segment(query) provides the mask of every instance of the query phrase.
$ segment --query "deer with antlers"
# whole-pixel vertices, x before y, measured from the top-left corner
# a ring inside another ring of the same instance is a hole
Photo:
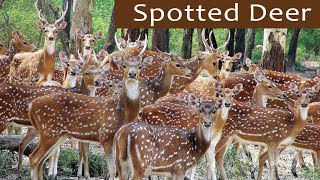
[[[34,151],[30,156],[30,163],[32,170],[32,179],[42,179],[43,175],[43,165],[46,160],[66,137],[71,137],[86,142],[98,142],[103,146],[107,161],[110,178],[113,179],[115,175],[113,151],[112,145],[113,137],[117,130],[124,124],[135,120],[139,112],[141,99],[139,85],[140,75],[140,71],[148,66],[152,61],[152,57],[147,57],[142,60],[142,55],[147,46],[147,38],[144,47],[138,56],[130,56],[126,55],[122,66],[123,72],[123,83],[120,95],[105,97],[91,97],[67,93],[62,93],[49,95],[38,98],[32,101],[30,105],[29,112],[32,124],[39,133],[40,140],[38,145]],[[49,116],[52,108],[58,116]],[[64,115],[69,114],[68,117]]]
[[[53,77],[54,71],[54,64],[56,47],[56,37],[58,32],[62,30],[66,27],[66,22],[64,21],[64,17],[66,14],[68,6],[67,2],[66,7],[61,16],[58,20],[56,20],[54,24],[50,24],[41,14],[41,10],[37,9],[37,0],[35,4],[37,10],[38,16],[40,20],[37,21],[37,26],[40,30],[45,32],[45,40],[43,49],[39,50],[35,52],[23,53],[16,54],[13,58],[12,62],[10,66],[10,71],[9,75],[10,79],[10,82],[14,82],[13,78],[16,74],[20,74],[24,77],[29,77],[30,79],[33,77],[40,77],[36,85],[40,85],[46,81],[51,81]]]
[[[263,108],[243,102],[235,102],[229,113],[229,117],[223,131],[222,137],[217,146],[218,152],[216,157],[223,180],[227,178],[223,166],[223,158],[227,149],[231,143],[231,139],[235,138],[241,142],[266,145],[269,151],[264,153],[260,158],[259,168],[263,166],[262,157],[268,158],[271,169],[270,178],[275,180],[276,174],[276,159],[279,150],[284,148],[292,143],[294,139],[304,127],[307,121],[308,106],[313,93],[319,90],[319,86],[315,85],[311,90],[306,90],[300,91],[300,98],[296,101],[295,105],[296,110],[295,114],[289,111],[285,111],[271,108]],[[296,84],[291,83],[291,89],[296,90]],[[261,179],[261,174],[259,170],[258,179]],[[240,117],[241,121],[238,121]]]

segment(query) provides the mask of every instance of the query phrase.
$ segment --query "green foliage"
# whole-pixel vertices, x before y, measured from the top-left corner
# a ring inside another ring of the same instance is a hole
[[[107,164],[105,160],[104,156],[97,154],[93,154],[91,153],[89,157],[89,168],[90,176],[95,177],[100,177],[108,173],[106,173],[107,168]]]
[[[71,149],[64,149],[66,150],[61,150],[60,155],[58,162],[59,172],[59,176],[76,176],[77,174],[77,168],[79,160],[79,155]]]
[[[319,180],[320,178],[320,167],[313,167],[311,168],[303,168],[302,170],[304,175],[306,179],[311,180]]]
[[[5,178],[14,172],[12,170],[13,158],[13,154],[11,152],[7,151],[1,151],[0,156],[0,178]]]

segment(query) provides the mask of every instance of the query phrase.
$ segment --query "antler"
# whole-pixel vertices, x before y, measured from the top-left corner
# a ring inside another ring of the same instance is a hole
[[[203,29],[201,34],[202,40],[203,43],[207,51],[208,49],[210,52],[210,47],[208,43],[207,44],[207,39],[205,37],[205,29]]]
[[[211,49],[212,50],[216,49],[213,47],[212,38],[213,30],[211,30],[209,34],[209,41]]]
[[[118,49],[119,50],[125,55],[128,55],[126,52],[121,46],[117,39],[117,31],[114,36],[115,41]]]
[[[35,5],[36,9],[39,19],[46,24],[49,24],[47,20],[43,18],[43,16],[41,14],[42,9],[39,10],[37,6],[38,2],[38,0],[35,2]]]
[[[148,42],[148,38],[146,33],[145,35],[145,41],[144,39],[145,43],[144,41],[144,46],[142,50],[139,54],[139,56],[141,56],[147,48]]]
[[[230,39],[231,34],[229,29],[228,33],[229,32],[227,41],[225,43],[223,46],[216,48],[219,49],[224,48],[228,43]]]
[[[60,22],[60,21],[64,20],[64,18],[66,14],[68,7],[68,1],[66,1],[66,6],[64,12],[63,10],[61,16],[57,21],[56,19],[55,24],[59,24]]]

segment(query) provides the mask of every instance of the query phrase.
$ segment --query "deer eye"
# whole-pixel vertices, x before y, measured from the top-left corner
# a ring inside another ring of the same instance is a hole
[[[85,73],[86,76],[91,75],[89,73]]]
[[[95,39],[93,39],[92,42],[95,42]]]
[[[46,30],[45,30],[46,33],[50,31]]]
[[[27,42],[28,41],[23,41],[23,45],[24,43],[26,46]]]
[[[180,64],[176,64],[176,67],[181,67],[181,65]]]
[[[137,68],[142,69],[142,66],[140,66]]]
[[[272,86],[270,85],[268,85],[268,88],[272,88]]]
[[[126,65],[122,65],[123,68],[126,68]]]
[[[233,97],[231,98],[235,97],[234,93],[231,97]]]

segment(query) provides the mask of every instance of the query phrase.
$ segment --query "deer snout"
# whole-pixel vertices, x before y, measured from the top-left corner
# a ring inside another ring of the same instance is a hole
[[[71,71],[70,73],[73,77],[74,76],[77,74],[75,71]]]
[[[134,71],[130,71],[129,74],[129,78],[136,78],[136,72]]]
[[[225,107],[229,108],[231,105],[230,103],[225,103]]]
[[[307,103],[301,103],[301,105],[300,106],[304,108],[306,108],[308,106]]]
[[[90,50],[90,46],[85,46],[86,51],[87,50]]]
[[[49,36],[48,39],[49,41],[53,41],[54,39],[54,37],[53,36]]]
[[[232,70],[229,68],[227,68],[226,71],[229,72]]]
[[[281,99],[284,99],[288,97],[287,93],[284,93],[278,97]]]
[[[211,120],[207,119],[205,119],[204,122],[203,126],[204,125],[206,127],[211,127],[212,123]]]

